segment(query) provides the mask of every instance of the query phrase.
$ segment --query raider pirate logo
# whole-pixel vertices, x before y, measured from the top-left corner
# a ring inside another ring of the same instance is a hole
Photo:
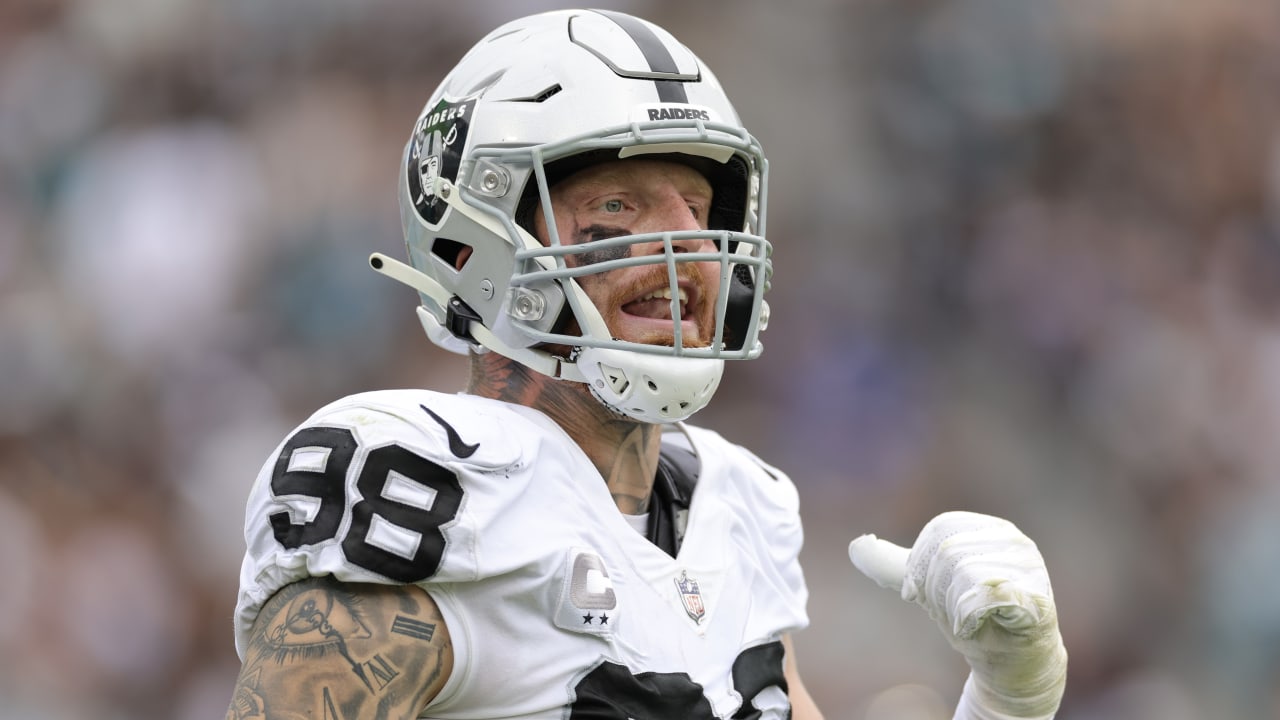
[[[410,194],[417,211],[426,222],[432,225],[439,224],[446,208],[444,202],[434,194],[434,185],[437,178],[443,177],[451,181],[456,181],[461,158],[466,142],[469,120],[475,104],[474,98],[457,102],[442,100],[433,108],[422,116],[415,127],[406,170]]]

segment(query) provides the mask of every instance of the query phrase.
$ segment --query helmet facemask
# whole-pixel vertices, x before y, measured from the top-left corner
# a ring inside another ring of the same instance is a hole
[[[546,232],[546,243],[528,244],[514,254],[517,267],[510,280],[515,322],[540,348],[557,352],[578,368],[598,399],[613,410],[635,419],[654,422],[682,419],[706,404],[718,385],[725,359],[751,359],[760,353],[758,335],[768,317],[763,298],[771,272],[770,244],[754,231],[760,215],[748,178],[760,177],[764,157],[747,155],[749,144],[733,149],[726,162],[680,150],[722,153],[723,146],[708,147],[696,142],[674,143],[673,138],[705,141],[707,125],[694,123],[683,129],[661,124],[661,143],[644,136],[645,127],[628,127],[612,138],[591,138],[592,143],[603,147],[556,160],[554,146],[526,154],[532,170],[519,218],[526,237],[532,236],[531,201],[540,204]],[[555,183],[594,164],[623,156],[669,160],[691,165],[714,186],[708,229],[634,234],[577,242],[565,238],[555,224],[551,196]],[[660,275],[670,296],[670,341],[642,342],[615,337],[585,288],[588,284],[623,268],[642,273],[654,284]],[[718,280],[714,297],[704,295],[699,306],[711,321],[698,324],[707,334],[700,343],[685,335],[681,321],[681,282],[697,276],[693,264],[715,264]],[[558,317],[546,324],[547,297],[564,298]],[[704,249],[694,252],[681,250],[696,241]],[[638,245],[646,245],[647,252],[629,252]],[[510,156],[518,151],[497,164],[515,164]],[[650,153],[647,146],[656,146],[661,152]]]

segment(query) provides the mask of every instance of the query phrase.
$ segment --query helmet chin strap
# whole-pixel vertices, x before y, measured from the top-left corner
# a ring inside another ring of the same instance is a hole
[[[718,358],[694,358],[644,354],[612,348],[583,348],[578,355],[576,364],[596,399],[615,412],[641,422],[657,424],[683,421],[707,405],[718,386],[723,373],[724,361]]]
[[[650,355],[614,348],[582,347],[572,362],[532,348],[510,347],[477,321],[470,324],[467,329],[474,343],[452,335],[427,308],[419,306],[418,315],[431,339],[450,334],[449,343],[436,343],[457,353],[484,347],[552,378],[586,383],[597,400],[613,411],[643,423],[670,423],[686,419],[707,405],[719,384],[725,362],[718,358],[696,358]],[[444,287],[412,266],[375,251],[368,260],[374,270],[418,291],[443,308],[452,298]]]
[[[477,345],[517,361],[536,371],[554,378],[585,382],[584,378],[574,364],[533,348],[515,348],[506,344],[481,323],[473,322],[466,327],[474,343],[455,337],[446,348],[453,351],[474,349]],[[430,277],[409,265],[376,251],[369,256],[369,263],[374,270],[414,289],[426,296],[442,308],[447,307],[451,297],[446,289]],[[419,306],[418,315],[429,335],[433,340],[442,333],[449,333],[426,307]]]

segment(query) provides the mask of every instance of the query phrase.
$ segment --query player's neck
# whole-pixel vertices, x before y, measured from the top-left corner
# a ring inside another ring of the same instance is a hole
[[[661,426],[637,422],[609,411],[591,395],[584,384],[549,378],[494,353],[472,357],[468,393],[531,407],[549,416],[575,441],[599,471],[620,510],[628,514],[640,514],[648,511],[660,448]]]

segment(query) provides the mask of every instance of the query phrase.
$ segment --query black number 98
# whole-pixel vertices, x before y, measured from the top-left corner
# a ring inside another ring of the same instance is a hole
[[[394,580],[410,583],[426,579],[438,571],[447,541],[441,528],[453,519],[460,508],[463,491],[455,473],[399,445],[391,444],[370,449],[364,456],[355,485],[359,498],[351,508],[351,521],[340,543],[346,556],[354,564]],[[275,537],[282,546],[291,549],[335,539],[340,531],[346,507],[346,479],[360,446],[350,429],[331,427],[306,427],[294,434],[279,452],[271,479],[271,491],[276,497],[305,496],[319,502],[315,514],[308,520],[299,520],[284,510],[269,517]],[[413,553],[397,552],[374,540],[376,527],[386,528],[402,537],[418,537]],[[412,485],[412,497],[390,496],[385,492],[393,480]]]

